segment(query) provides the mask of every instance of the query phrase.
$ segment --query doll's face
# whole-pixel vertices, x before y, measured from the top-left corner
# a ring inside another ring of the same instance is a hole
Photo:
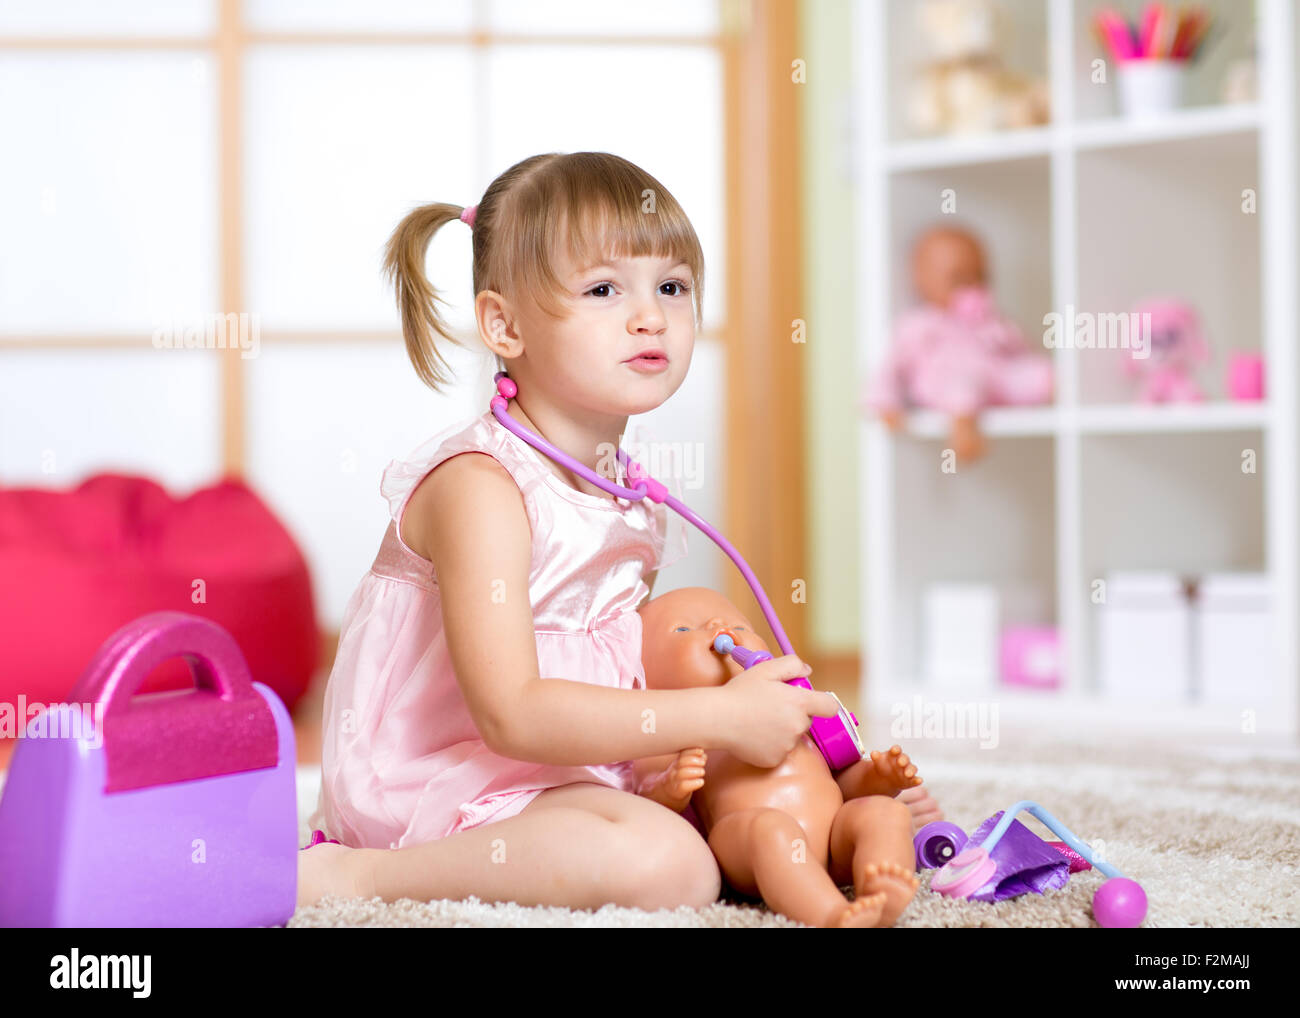
[[[964,288],[986,285],[986,275],[982,247],[973,236],[963,231],[950,228],[940,228],[929,231],[920,238],[914,250],[913,271],[916,290],[921,299],[938,307],[947,308],[954,293]]]
[[[737,645],[764,651],[768,649],[751,624],[725,597],[707,588],[693,587],[671,591],[651,600],[639,610],[642,620],[642,658],[648,688],[672,689],[723,685],[743,669],[728,655],[720,654],[712,649],[714,637],[723,629],[730,631]]]

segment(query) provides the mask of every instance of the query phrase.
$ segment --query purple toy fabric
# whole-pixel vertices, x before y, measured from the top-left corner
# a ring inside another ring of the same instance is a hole
[[[1038,893],[1064,886],[1069,878],[1069,860],[1018,821],[1014,819],[991,853],[997,868],[989,882],[970,895],[970,899],[988,902],[1009,899],[1031,891]],[[980,825],[969,841],[968,845],[979,845],[983,843],[1003,816],[1003,811],[999,811]]]

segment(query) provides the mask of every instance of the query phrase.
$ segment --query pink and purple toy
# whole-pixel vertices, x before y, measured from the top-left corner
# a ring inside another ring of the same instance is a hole
[[[1021,800],[989,820],[969,840],[961,829],[945,820],[923,826],[914,837],[918,869],[940,867],[931,880],[931,889],[945,896],[987,901],[1002,900],[1022,893],[1063,886],[1070,873],[1093,866],[1108,877],[1093,896],[1093,913],[1099,925],[1106,928],[1130,928],[1140,926],[1147,912],[1147,899],[1141,886],[1110,864],[1096,858],[1092,850],[1050,812],[1034,801]],[[1045,863],[1037,848],[1056,845],[1041,841],[1014,819],[1021,810],[1029,812],[1062,839],[1071,852],[1067,854],[1051,849],[1059,858]]]
[[[0,809],[0,925],[32,927],[219,927],[283,925],[296,908],[297,826],[294,729],[282,701],[267,685],[252,681],[241,651],[227,630],[199,616],[167,610],[145,615],[120,628],[103,644],[64,703],[51,705],[27,722],[13,756]],[[179,655],[184,657],[199,688],[131,697],[156,666]]]

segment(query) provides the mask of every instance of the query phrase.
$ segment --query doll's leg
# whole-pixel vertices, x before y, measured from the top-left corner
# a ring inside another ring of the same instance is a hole
[[[422,844],[400,849],[354,849],[323,843],[300,853],[298,905],[311,904],[325,894],[425,901],[477,897],[485,901],[588,909],[610,904],[647,909],[706,906],[717,900],[721,882],[717,864],[706,843],[686,819],[655,802],[608,786],[582,782],[543,791],[517,815]]]
[[[853,883],[857,894],[886,895],[878,925],[892,926],[913,897],[919,882],[915,876],[915,859],[911,814],[905,805],[890,797],[876,795],[847,800],[837,814],[832,825],[830,840],[830,874],[837,884]]]
[[[989,377],[992,401],[999,405],[1040,405],[1051,402],[1053,390],[1053,370],[1051,361],[1048,357],[1032,355],[1000,359],[990,368]]]
[[[884,895],[864,895],[851,904],[830,877],[814,846],[827,843],[825,831],[818,842],[794,818],[779,809],[757,808],[731,812],[713,826],[708,841],[729,883],[743,894],[760,896],[773,911],[814,927],[876,926],[885,900]]]

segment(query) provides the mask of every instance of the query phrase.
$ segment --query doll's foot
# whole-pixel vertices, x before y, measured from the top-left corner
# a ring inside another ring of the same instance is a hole
[[[827,928],[874,928],[880,926],[882,912],[887,903],[887,896],[880,892],[866,896],[858,895],[852,902],[846,901],[843,907],[836,910],[826,924]]]
[[[855,884],[855,891],[858,898],[884,893],[885,899],[878,921],[875,925],[883,927],[894,925],[907,905],[912,899],[919,885],[919,880],[912,871],[895,862],[867,863]]]
[[[299,852],[298,859],[297,908],[313,905],[326,895],[368,898],[374,896],[367,890],[360,866],[363,850],[326,842],[317,844]]]
[[[982,457],[986,451],[987,443],[979,429],[977,419],[973,416],[960,416],[953,419],[950,440],[958,461],[963,462],[972,462]]]

